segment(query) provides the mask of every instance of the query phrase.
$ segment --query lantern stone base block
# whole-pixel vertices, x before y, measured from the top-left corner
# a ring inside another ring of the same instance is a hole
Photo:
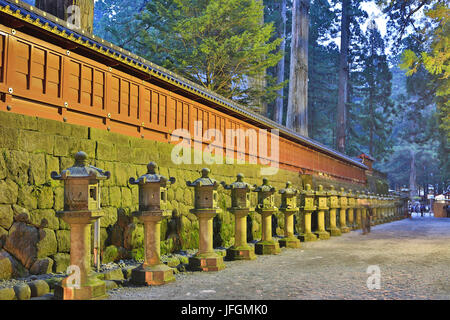
[[[100,300],[107,298],[106,290],[106,286],[104,282],[92,276],[85,285],[82,285],[78,288],[74,287],[74,285],[62,283],[55,285],[54,292],[54,300]]]
[[[309,242],[316,241],[318,240],[317,236],[313,233],[303,233],[299,235],[299,240],[302,242]]]
[[[220,256],[215,253],[207,253],[205,254],[197,254],[196,256],[189,258],[189,270],[193,271],[214,272],[220,271],[225,269],[225,265],[222,256]]]
[[[332,237],[338,236],[342,236],[342,233],[340,229],[336,228],[332,228],[328,230],[328,231]]]
[[[282,249],[283,247],[287,248],[291,248],[296,249],[301,248],[301,244],[300,240],[294,237],[287,237],[279,240],[279,245]]]
[[[350,228],[346,226],[344,227],[340,227],[341,233],[349,233],[350,232]]]
[[[254,260],[257,258],[255,252],[254,248],[253,248],[249,246],[245,246],[241,247],[232,247],[228,249],[227,248],[225,260],[229,261],[242,260]]]
[[[142,265],[132,270],[131,282],[137,285],[157,286],[166,284],[176,281],[172,269],[164,264],[158,264],[160,265],[148,266]]]
[[[255,253],[259,255],[275,255],[281,253],[280,245],[278,241],[274,240],[268,240],[264,241],[261,241],[255,244]]]
[[[315,233],[318,238],[318,239],[323,240],[329,240],[330,238],[331,237],[329,232],[323,231],[318,231]]]

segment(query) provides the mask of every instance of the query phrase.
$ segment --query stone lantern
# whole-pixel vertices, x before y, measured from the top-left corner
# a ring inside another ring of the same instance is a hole
[[[199,223],[199,249],[196,255],[189,259],[189,266],[191,270],[198,271],[203,271],[207,272],[212,271],[219,271],[224,269],[225,265],[223,261],[223,257],[218,255],[213,248],[213,218],[222,210],[217,207],[218,195],[217,191],[219,184],[217,181],[209,177],[210,171],[207,167],[201,170],[202,177],[193,182],[187,181],[187,187],[194,187],[195,201],[194,208],[189,211],[198,217]]]
[[[348,208],[348,221],[349,227],[353,230],[357,229],[356,228],[355,219],[356,199],[356,195],[354,194],[353,194],[351,188],[347,194]]]
[[[272,215],[278,211],[274,203],[274,194],[276,191],[275,187],[270,186],[267,178],[263,178],[263,185],[259,186],[259,187],[255,185],[255,189],[253,191],[258,193],[258,203],[256,209],[257,212],[261,214],[262,218],[262,240],[255,245],[255,250],[256,254],[264,255],[267,254],[277,254],[281,252],[280,247],[278,242],[272,238]]]
[[[244,174],[237,174],[237,181],[227,186],[225,182],[221,183],[225,190],[231,190],[232,207],[228,209],[231,213],[235,215],[235,242],[234,246],[228,249],[226,257],[227,260],[252,260],[256,259],[254,248],[248,245],[247,240],[247,217],[250,211],[250,193],[253,189],[253,187],[244,181]]]
[[[357,191],[356,194],[355,202],[356,210],[356,224],[355,228],[357,229],[361,229],[362,227],[362,219],[363,201],[363,194],[359,191]]]
[[[301,191],[301,208],[303,212],[304,216],[304,232],[299,235],[299,239],[303,242],[317,241],[317,237],[312,231],[312,216],[313,212],[318,208],[314,204],[314,197],[315,195],[314,190],[311,189],[311,185],[307,184],[306,189]]]
[[[346,218],[348,206],[348,202],[347,193],[346,193],[344,188],[341,188],[339,194],[340,217],[340,227],[341,233],[346,233],[350,232],[350,228],[347,226],[346,222]]]
[[[372,192],[368,192],[369,206],[371,207],[372,211],[372,213],[371,226],[375,226],[375,222],[377,214],[376,205],[375,197],[376,198]]]
[[[132,275],[131,279],[133,283],[141,285],[162,285],[176,280],[172,269],[164,264],[160,262],[160,240],[161,234],[160,230],[162,220],[170,216],[170,212],[166,210],[167,206],[167,188],[176,181],[173,177],[169,179],[156,173],[157,164],[151,161],[147,167],[147,173],[136,180],[132,177],[129,181],[131,185],[139,185],[139,211],[136,215],[140,221],[144,223],[144,249],[145,253],[144,262],[141,266],[132,270]]]
[[[294,215],[299,212],[299,208],[297,206],[297,196],[299,192],[297,189],[293,188],[291,182],[286,182],[286,188],[279,191],[279,194],[281,194],[281,205],[279,211],[284,214],[285,228],[285,237],[279,241],[280,247],[293,248],[300,248],[301,244],[299,240],[294,235]]]
[[[336,221],[336,215],[337,209],[341,208],[340,207],[339,204],[338,193],[333,185],[332,186],[331,184],[330,189],[327,193],[328,198],[329,216],[329,229],[328,231],[330,232],[331,236],[341,236],[341,230],[337,228]]]
[[[61,300],[81,300],[100,299],[106,297],[106,290],[105,283],[99,280],[92,274],[91,265],[91,224],[103,216],[100,206],[101,202],[100,197],[100,186],[99,182],[110,178],[110,173],[94,167],[87,164],[87,154],[81,151],[75,155],[75,163],[72,167],[65,170],[59,176],[57,172],[51,172],[52,179],[64,181],[64,211],[57,213],[64,221],[70,225],[70,263],[74,268],[75,273],[64,280],[55,287],[55,298]]]
[[[319,185],[318,189],[315,193],[316,197],[318,214],[318,230],[315,232],[318,237],[322,240],[326,240],[330,239],[330,233],[326,231],[325,226],[325,212],[329,210],[329,208],[327,205],[327,192],[325,191],[324,190],[322,185]]]

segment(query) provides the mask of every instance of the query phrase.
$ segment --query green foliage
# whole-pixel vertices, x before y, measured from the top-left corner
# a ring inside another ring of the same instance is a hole
[[[391,94],[391,83],[392,77],[387,60],[384,42],[377,28],[374,28],[366,33],[361,39],[362,48],[359,58],[360,63],[359,70],[355,70],[352,75],[352,99],[350,110],[349,143],[347,147],[353,153],[364,151],[370,154],[379,161],[388,156],[392,144],[391,137],[393,121],[391,115],[393,108],[393,104],[390,98]]]
[[[274,92],[279,88],[274,85],[269,85],[265,88],[260,89],[249,86],[249,79],[260,75],[263,70],[276,65],[281,58],[281,54],[276,50],[282,39],[271,39],[274,33],[274,26],[270,23],[263,24],[263,7],[260,1],[254,0],[155,0],[147,3],[145,10],[138,14],[139,32],[131,42],[131,46],[136,48],[135,52],[189,79],[202,85],[208,89],[234,100],[246,104],[263,99],[274,99]],[[275,83],[268,78],[268,84]]]

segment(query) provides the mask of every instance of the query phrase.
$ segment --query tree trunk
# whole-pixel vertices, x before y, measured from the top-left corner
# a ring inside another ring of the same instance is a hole
[[[249,85],[254,88],[257,92],[261,93],[264,91],[267,84],[266,81],[266,77],[267,71],[264,69],[258,74],[249,79]],[[262,96],[252,102],[257,109],[258,109],[260,114],[264,116],[268,116],[268,106],[266,102],[264,100]],[[263,0],[259,0],[257,1],[261,2],[263,13],[262,12],[261,26],[265,25],[264,24],[264,9]]]
[[[305,136],[308,136],[308,49],[309,27],[309,14],[310,0],[293,0],[293,7],[292,35],[291,52],[290,78],[289,93],[289,99],[286,126]]]
[[[417,196],[416,177],[416,168],[415,164],[416,156],[415,152],[412,150],[410,151],[411,155],[411,159],[410,174],[410,188],[409,186],[410,191],[410,195],[411,199],[416,196]]]
[[[38,8],[74,25],[75,25],[74,30],[78,27],[87,32],[91,34],[93,33],[94,7],[94,0],[36,0],[35,4],[37,8]],[[80,9],[80,25],[76,27],[76,23],[68,20],[74,13],[67,10],[72,5],[78,6]]]
[[[279,31],[279,36],[283,39],[280,47],[280,51],[285,55],[286,45],[286,31],[287,17],[286,13],[287,9],[287,0],[281,0],[281,21]],[[279,123],[283,125],[284,107],[284,88],[281,88],[278,92],[279,97],[276,100],[275,113],[274,120]],[[285,68],[285,58],[284,56],[280,61],[277,66],[277,80],[278,84],[284,82]]]
[[[349,75],[348,53],[349,51],[349,12],[350,0],[342,0],[341,38],[341,50],[340,55],[339,78],[338,104],[337,109],[337,150],[344,153],[346,145],[347,109],[347,98]]]

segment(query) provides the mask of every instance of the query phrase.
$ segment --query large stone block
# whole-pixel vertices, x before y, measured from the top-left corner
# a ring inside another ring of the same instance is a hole
[[[120,187],[115,186],[109,188],[110,201],[110,205],[113,207],[114,207],[118,208],[122,206],[122,195]]]
[[[47,257],[47,258],[40,259],[36,261],[30,269],[30,273],[34,275],[50,274],[52,272],[54,263],[52,259]]]
[[[132,199],[132,195],[131,190],[127,187],[123,187],[121,188],[122,200],[122,207],[128,208],[132,207],[133,203]]]
[[[56,232],[57,246],[57,251],[60,253],[70,253],[70,231],[68,230],[57,230]]]
[[[3,204],[15,204],[17,201],[17,197],[19,193],[19,188],[15,182],[9,179],[5,179],[7,180],[1,180],[0,183],[0,203]]]
[[[18,140],[19,136],[19,130],[16,128],[9,128],[1,126],[0,127],[0,148],[3,148],[11,150],[18,150],[19,148]]]
[[[45,170],[45,182],[55,183],[55,181],[51,179],[51,172],[56,171],[54,172],[59,172],[60,167],[59,166],[59,159],[58,157],[54,157],[50,155],[45,155],[45,161],[46,165]]]
[[[10,229],[12,225],[14,220],[14,216],[12,208],[10,205],[0,205],[0,227],[2,227],[8,230]]]
[[[37,204],[39,209],[49,209],[53,208],[54,202],[54,195],[53,191],[51,187],[42,187],[39,189],[38,196],[38,200]]]
[[[15,182],[21,186],[27,184],[29,179],[28,174],[29,167],[30,163],[30,155],[25,152],[15,151],[5,152],[5,162],[8,170],[7,177]]]
[[[113,161],[117,160],[117,153],[115,145],[110,143],[97,142],[96,155],[96,159],[101,160],[109,161]]]
[[[53,230],[49,229],[40,229],[39,232],[39,240],[37,244],[37,258],[40,259],[48,257],[57,253],[57,242],[56,238],[55,233]]]
[[[45,155],[43,154],[30,154],[29,178],[29,182],[34,185],[41,185],[46,183],[47,179],[46,174],[46,169],[45,171],[46,166]]]
[[[72,129],[71,125],[63,123],[63,122],[41,118],[37,118],[37,130],[42,133],[52,135],[54,135],[71,136],[72,130]]]
[[[23,283],[22,283],[17,285],[13,288],[15,292],[17,300],[25,301],[30,299],[31,297],[31,290],[30,288],[27,284]]]
[[[0,288],[0,301],[6,301],[15,300],[15,292],[13,288]]]
[[[18,114],[9,112],[0,111],[0,127],[13,128],[17,129],[15,128],[26,130],[37,130],[37,117],[32,117]]]
[[[14,257],[4,250],[0,250],[0,280],[7,280],[13,278],[17,278],[27,276],[28,272]]]
[[[39,234],[38,229],[21,222],[14,223],[9,232],[9,235],[6,241],[4,248],[16,258],[28,269],[30,268],[37,258],[37,251],[38,253],[37,245],[39,241]]]
[[[104,142],[109,143],[113,143],[119,145],[130,146],[130,137],[116,133],[110,132],[103,130],[94,128],[90,128],[89,131],[89,136],[90,140]]]
[[[59,221],[54,210],[50,209],[45,209],[41,210],[33,210],[31,213],[31,224],[39,228],[48,228],[54,230],[58,230],[59,228]]]
[[[24,185],[26,186],[21,186],[18,190],[18,195],[17,204],[25,208],[30,210],[37,209],[37,192],[35,191],[35,187],[30,185]]]
[[[20,131],[19,138],[19,145],[21,150],[32,153],[43,153],[52,154],[53,152],[54,144],[55,140],[53,135],[43,133],[34,131]]]

